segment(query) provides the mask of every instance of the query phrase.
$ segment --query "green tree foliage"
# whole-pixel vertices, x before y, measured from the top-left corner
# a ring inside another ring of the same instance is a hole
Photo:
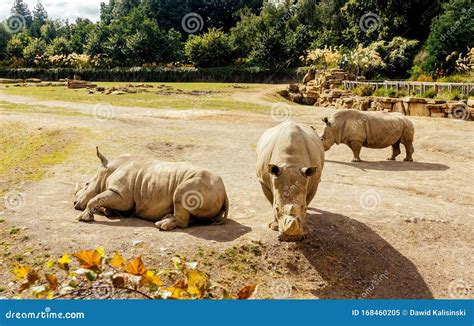
[[[451,0],[443,6],[443,13],[434,19],[431,26],[431,31],[426,42],[427,57],[422,66],[426,72],[434,73],[438,69],[442,69],[448,72],[452,71],[454,63],[446,61],[446,57],[454,51],[459,53],[467,51],[467,47],[474,47],[474,8],[471,0]]]
[[[29,30],[30,30],[30,35],[37,38],[41,36],[41,27],[46,23],[48,16],[48,15],[45,9],[40,1],[38,1],[33,11],[33,14],[32,23]]]
[[[209,31],[201,36],[193,35],[189,38],[185,45],[185,52],[190,61],[194,63],[198,67],[206,67],[225,66],[231,64],[234,57],[234,50],[230,36],[226,34],[221,30],[211,29]]]
[[[46,49],[46,53],[50,56],[57,55],[67,55],[71,53],[72,53],[71,49],[69,45],[69,41],[63,37],[60,37],[56,38],[48,45]]]
[[[42,56],[46,51],[46,44],[43,40],[34,38],[32,38],[28,44],[23,50],[23,57],[25,61],[28,66],[33,66],[37,58]]]
[[[28,7],[24,0],[14,0],[14,2],[11,9],[11,14],[13,15],[17,15],[23,18],[26,24],[26,26],[24,26],[28,28],[31,26],[32,22],[32,17],[31,12]]]
[[[10,39],[10,33],[8,32],[3,24],[0,24],[0,60],[4,60],[6,58],[7,52],[7,46],[8,42]]]

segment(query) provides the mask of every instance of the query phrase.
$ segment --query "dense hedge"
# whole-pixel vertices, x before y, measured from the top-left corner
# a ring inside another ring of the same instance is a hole
[[[213,82],[244,83],[287,83],[294,82],[302,78],[305,69],[282,69],[276,70],[253,68],[220,67],[222,68],[125,68],[103,69],[70,69],[66,68],[50,69],[36,69],[24,68],[18,69],[0,68],[0,78],[11,78],[18,79],[39,78],[43,80],[56,81],[60,79],[71,78],[75,75],[81,76],[83,80],[96,81],[135,82]]]

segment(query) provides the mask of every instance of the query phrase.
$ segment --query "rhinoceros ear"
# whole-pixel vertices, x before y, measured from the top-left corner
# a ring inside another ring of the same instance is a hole
[[[99,148],[100,147],[96,147],[97,155],[98,157],[101,161],[103,167],[106,168],[107,168],[108,164],[108,161],[104,155],[100,153]]]
[[[309,177],[313,176],[317,171],[317,167],[310,167],[306,168],[303,168],[301,171],[304,176]]]
[[[270,164],[268,165],[270,174],[275,175],[273,176],[277,176],[281,175],[281,168],[276,165]]]
[[[329,121],[328,117],[326,117],[321,120],[329,127],[331,127],[331,123]]]

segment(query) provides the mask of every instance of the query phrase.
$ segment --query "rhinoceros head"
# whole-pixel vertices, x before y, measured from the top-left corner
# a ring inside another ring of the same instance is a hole
[[[304,220],[306,216],[307,204],[307,193],[309,178],[317,172],[317,167],[306,167],[287,165],[281,166],[270,164],[269,171],[272,176],[273,192],[273,207],[275,218],[278,223],[278,227],[280,234],[280,239],[288,238],[293,239],[301,239],[304,235]]]
[[[334,145],[336,141],[335,136],[333,125],[329,120],[327,117],[322,119],[325,124],[325,128],[322,137],[321,135],[321,140],[325,151],[327,151]]]
[[[97,155],[101,161],[101,165],[98,170],[95,176],[91,179],[81,188],[76,191],[74,203],[75,209],[80,210],[85,210],[86,207],[90,200],[102,192],[102,187],[105,182],[107,172],[108,168],[108,160],[100,152],[97,147]]]

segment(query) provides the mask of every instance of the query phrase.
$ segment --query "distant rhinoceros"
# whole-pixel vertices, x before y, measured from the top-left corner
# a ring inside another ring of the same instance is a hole
[[[257,175],[262,187],[264,194],[273,207],[274,220],[269,226],[272,230],[279,231],[279,239],[283,241],[297,241],[302,239],[305,234],[304,226],[307,208],[317,191],[324,165],[324,150],[318,135],[308,126],[287,121],[265,132],[257,145]]]
[[[97,150],[97,155],[101,161],[101,166],[96,174],[85,186],[76,193],[74,205],[77,210],[85,210],[79,217],[79,221],[93,221],[95,212],[103,212],[108,216],[112,211],[121,212],[133,212],[135,216],[154,222],[158,228],[165,231],[180,228],[188,228],[190,217],[204,219],[221,224],[227,219],[229,204],[224,184],[221,178],[210,172],[186,163],[174,163],[162,162],[149,157],[124,155],[115,160],[110,162]]]
[[[412,156],[414,152],[413,142],[415,131],[413,123],[406,117],[396,113],[378,112],[366,112],[355,110],[342,110],[334,114],[332,118],[324,118],[323,121],[326,125],[321,139],[326,152],[335,144],[345,144],[350,147],[354,155],[352,162],[360,162],[360,152],[362,147],[380,149],[392,146],[392,156],[387,160],[396,160],[397,155],[401,154],[400,143],[404,145],[406,150],[406,156],[405,161],[413,161]]]

